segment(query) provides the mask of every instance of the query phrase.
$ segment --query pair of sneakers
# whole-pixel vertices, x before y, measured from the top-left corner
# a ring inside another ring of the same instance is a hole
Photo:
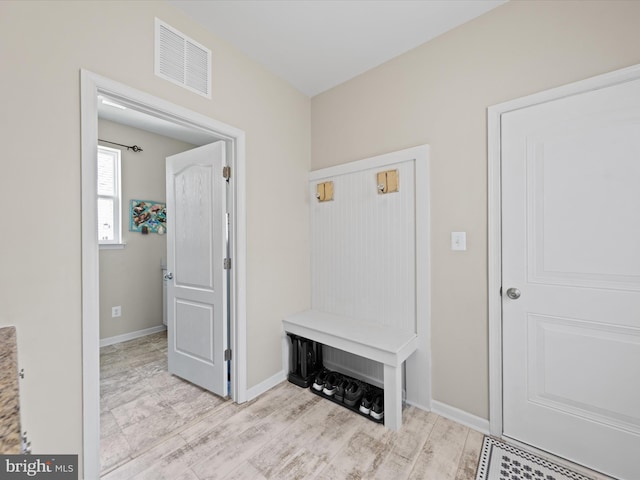
[[[344,399],[344,403],[352,407],[357,407],[360,412],[377,420],[381,420],[384,416],[384,396],[382,391],[373,387],[366,383],[355,380],[350,380],[345,388]]]
[[[371,389],[369,389],[363,394],[359,409],[362,414],[368,415],[377,420],[381,420],[384,416],[384,395],[380,392],[375,392]]]
[[[351,407],[356,407],[359,403],[363,395],[364,391],[364,385],[362,382],[352,379],[346,379],[340,386],[341,394],[341,398],[338,398],[342,401],[347,405]]]
[[[331,397],[335,395],[337,390],[338,385],[342,379],[342,375],[336,372],[331,371],[324,369],[316,374],[312,388],[317,391],[322,392],[326,395]]]
[[[363,395],[365,385],[361,382],[351,378],[329,370],[323,369],[316,374],[314,382],[312,386],[313,389],[348,405],[352,407],[357,407]]]

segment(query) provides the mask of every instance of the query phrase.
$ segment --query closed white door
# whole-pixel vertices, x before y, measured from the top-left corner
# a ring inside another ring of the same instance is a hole
[[[167,254],[168,358],[169,372],[221,396],[228,394],[227,369],[224,352],[227,347],[227,307],[225,303],[227,289],[224,261],[226,253],[226,192],[227,184],[223,177],[223,166],[225,159],[225,143],[221,141],[172,156],[166,158],[167,202]]]
[[[631,480],[640,479],[640,81],[633,81],[509,112],[501,117],[503,265],[503,427],[504,435],[616,477]]]

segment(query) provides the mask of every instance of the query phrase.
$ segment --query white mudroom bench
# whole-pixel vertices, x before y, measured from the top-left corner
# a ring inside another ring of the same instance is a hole
[[[283,321],[284,331],[384,364],[384,425],[391,430],[399,430],[402,424],[402,366],[405,361],[418,347],[418,337],[415,332],[403,331],[396,328],[368,323],[345,317],[314,310],[309,310],[286,317]]]

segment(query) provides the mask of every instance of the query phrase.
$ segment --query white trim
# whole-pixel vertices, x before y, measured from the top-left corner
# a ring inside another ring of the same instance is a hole
[[[99,249],[102,250],[116,250],[123,249],[125,248],[127,244],[125,243],[117,243],[115,244],[99,244]]]
[[[415,147],[384,154],[377,156],[312,171],[309,175],[309,181],[316,181],[328,177],[348,174],[380,167],[385,167],[397,163],[401,163],[413,159],[421,160],[419,162],[427,162],[429,154],[429,145],[421,145]]]
[[[434,400],[430,399],[429,400],[429,406],[412,401],[408,399],[406,399],[406,390],[404,390],[403,393],[405,396],[403,397],[403,401],[406,405],[415,407],[424,411],[428,412],[432,411],[431,402]]]
[[[234,160],[231,185],[235,186],[228,207],[229,211],[235,214],[231,231],[230,248],[230,253],[234,263],[231,270],[232,280],[229,294],[232,301],[230,306],[232,319],[230,336],[233,350],[233,358],[243,361],[232,361],[232,370],[231,375],[233,379],[231,397],[238,403],[247,402],[247,301],[246,284],[247,280],[246,251],[246,167],[245,132],[237,130],[235,140],[226,154]]]
[[[489,326],[489,413],[490,433],[499,437],[502,433],[502,329],[501,325],[502,317],[502,307],[500,291],[502,283],[501,270],[501,197],[500,140],[501,136],[500,123],[500,115],[492,106],[488,111],[488,306]]]
[[[281,370],[274,375],[270,377],[258,384],[248,389],[246,393],[248,402],[259,396],[286,380],[287,376],[285,370]]]
[[[414,155],[416,159],[415,165],[415,235],[416,275],[415,279],[416,299],[416,332],[418,336],[418,349],[405,361],[405,387],[407,400],[431,408],[432,396],[431,317],[431,238],[430,231],[431,212],[430,148],[427,144],[398,152],[407,155]]]
[[[99,265],[96,219],[96,160],[98,139],[97,130],[97,95],[103,94],[128,107],[185,126],[209,133],[229,143],[229,159],[233,173],[231,182],[232,252],[235,263],[231,273],[231,346],[234,351],[232,366],[233,391],[231,396],[238,404],[247,400],[246,369],[246,234],[245,133],[241,130],[133,88],[85,70],[81,71],[82,226],[82,317],[83,357],[83,450],[84,478],[99,478],[100,440],[99,421],[100,417],[99,376]]]
[[[146,336],[166,330],[168,328],[164,325],[160,325],[128,333],[110,337],[107,337],[100,340],[100,347],[103,347],[120,343]]]
[[[489,107],[487,112],[488,128],[488,246],[489,362],[490,431],[492,435],[501,436],[503,428],[502,415],[502,311],[500,294],[502,261],[501,256],[501,138],[501,116],[512,111],[619,84],[640,79],[640,64],[531,95]]]
[[[466,426],[484,434],[489,434],[489,421],[483,418],[474,415],[444,403],[432,399],[432,412]]]
[[[100,470],[100,389],[99,380],[100,376],[99,363],[99,255],[97,237],[97,204],[96,187],[81,189],[82,215],[81,231],[82,235],[82,311],[83,363],[82,367],[83,381],[83,462],[84,470],[82,478],[99,478]],[[93,159],[97,158],[97,97],[98,91],[97,84],[87,72],[81,71],[81,141],[82,163],[81,173],[83,185],[94,185],[97,173],[97,164]]]

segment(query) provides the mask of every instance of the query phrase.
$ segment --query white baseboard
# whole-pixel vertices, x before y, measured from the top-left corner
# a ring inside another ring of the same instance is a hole
[[[423,405],[417,402],[412,401],[406,398],[405,397],[404,402],[406,405],[413,406],[417,408],[428,412],[432,411],[432,408],[428,405]]]
[[[437,414],[478,431],[486,435],[489,435],[490,428],[489,427],[489,420],[479,417],[444,403],[432,400],[432,407],[431,411]]]
[[[163,331],[167,329],[167,327],[163,325],[152,327],[145,329],[136,331],[120,335],[105,338],[100,340],[100,347],[102,347],[119,343],[131,340]]]
[[[248,389],[246,393],[247,401],[249,401],[255,398],[269,390],[277,385],[286,379],[286,374],[284,370],[282,370],[277,373],[271,377],[256,385]]]

